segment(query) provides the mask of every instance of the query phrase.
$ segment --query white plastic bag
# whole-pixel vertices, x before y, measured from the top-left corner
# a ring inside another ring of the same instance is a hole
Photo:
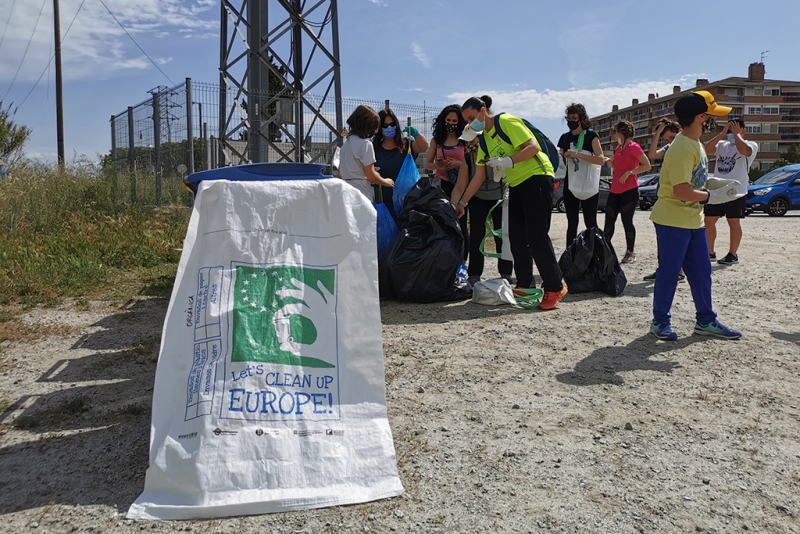
[[[511,286],[507,280],[503,279],[495,279],[491,280],[481,281],[475,284],[473,288],[472,301],[478,304],[493,306],[507,304],[516,305],[516,303]]]
[[[200,182],[164,326],[153,396],[150,459],[143,492],[127,512],[130,519],[187,519],[256,514],[358,503],[402,494],[391,431],[387,418],[379,300],[375,208],[358,190],[338,179],[254,181],[218,180]]]
[[[568,171],[568,184],[570,192],[579,200],[586,200],[599,193],[599,186],[601,171],[601,166],[596,164],[589,163],[580,159],[574,158],[567,161]],[[579,152],[585,155],[594,156],[593,152],[583,150]],[[571,150],[576,150],[574,144],[571,144]]]

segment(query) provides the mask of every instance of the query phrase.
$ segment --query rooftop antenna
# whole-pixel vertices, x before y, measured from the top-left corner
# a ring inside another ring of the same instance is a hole
[[[765,58],[767,57],[767,53],[771,51],[767,50],[766,51],[762,51],[760,55],[760,63],[763,63]]]

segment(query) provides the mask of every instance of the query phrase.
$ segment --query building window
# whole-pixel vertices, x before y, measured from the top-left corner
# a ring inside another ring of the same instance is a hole
[[[746,133],[749,134],[758,134],[762,133],[762,126],[759,124],[755,124],[757,125],[746,126]]]
[[[762,111],[761,107],[759,106],[748,106],[746,109],[746,114],[749,115],[761,115]]]
[[[760,163],[761,167],[761,170],[769,170],[771,167],[773,163],[773,161],[763,161],[763,159]]]
[[[778,87],[766,87],[763,92],[763,96],[780,96],[780,88]]]
[[[778,150],[778,143],[776,142],[762,142],[761,145],[760,152],[777,152]]]
[[[767,134],[773,134],[778,133],[779,124],[775,123],[766,123],[762,125],[762,133]]]
[[[767,115],[778,115],[780,114],[778,106],[764,106],[763,109],[762,114]]]
[[[748,96],[762,96],[763,94],[763,86],[757,86],[753,87],[746,87],[745,90],[745,95]]]

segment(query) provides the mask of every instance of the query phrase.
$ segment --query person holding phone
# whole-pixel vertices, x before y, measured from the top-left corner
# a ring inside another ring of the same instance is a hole
[[[738,181],[737,194],[746,195],[720,205],[706,205],[704,211],[704,223],[706,230],[710,259],[715,260],[716,223],[721,216],[726,217],[730,231],[730,239],[729,252],[716,262],[723,265],[738,264],[738,249],[743,236],[741,221],[745,216],[747,190],[749,183],[749,168],[755,159],[758,151],[758,144],[745,138],[746,130],[744,120],[737,118],[728,121],[722,132],[707,142],[705,148],[707,155],[712,156],[716,154],[715,177],[732,179]]]

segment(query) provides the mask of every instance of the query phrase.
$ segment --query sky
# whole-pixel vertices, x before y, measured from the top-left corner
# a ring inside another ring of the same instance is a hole
[[[724,3],[701,0],[673,0],[666,2],[624,0],[556,2],[516,0],[338,0],[342,96],[423,105],[436,109],[451,103],[462,103],[468,96],[488,94],[494,98],[493,108],[527,118],[554,139],[567,130],[563,118],[565,105],[581,101],[591,116],[608,112],[613,104],[628,106],[633,98],[646,99],[649,93],[669,94],[673,86],[692,87],[697,78],[719,79],[747,75],[747,67],[765,52],[767,79],[800,80],[796,35],[778,22],[782,20],[800,20],[800,0],[730,0]],[[65,139],[67,158],[84,155],[95,161],[110,150],[110,117],[150,97],[146,91],[160,85],[172,85],[190,77],[195,81],[218,82],[220,0],[60,0],[63,53]],[[0,102],[16,110],[15,121],[34,130],[25,152],[32,157],[54,162],[56,155],[54,68],[47,65],[53,53],[53,0],[0,0]],[[109,10],[153,61],[149,60],[109,14]]]

